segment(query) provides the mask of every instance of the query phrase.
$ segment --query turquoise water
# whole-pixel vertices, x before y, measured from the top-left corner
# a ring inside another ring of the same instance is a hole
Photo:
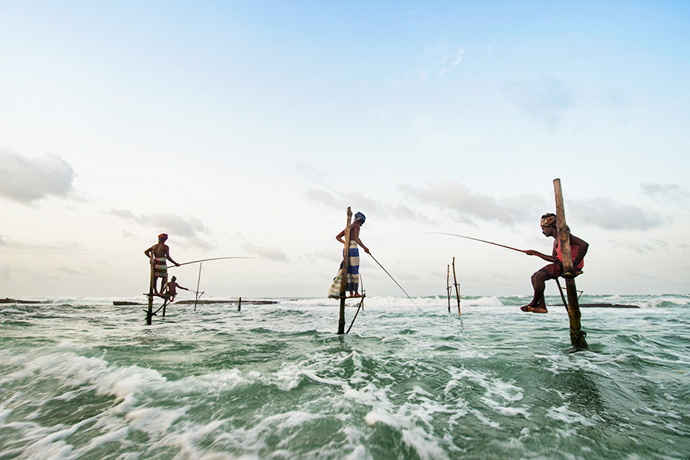
[[[281,300],[271,305],[244,305],[240,313],[234,305],[219,304],[198,306],[172,304],[165,318],[155,317],[152,326],[145,326],[143,306],[114,306],[111,299],[52,299],[48,305],[0,305],[0,458],[61,459],[506,459],[515,458],[582,459],[689,459],[690,453],[690,295],[666,296],[584,296],[580,301],[634,304],[640,309],[584,308],[581,315],[590,350],[574,353],[570,351],[567,314],[562,307],[552,306],[548,315],[524,314],[517,307],[528,301],[518,297],[463,298],[462,316],[449,312],[444,298],[368,298],[349,336],[336,335],[338,310],[336,300],[314,299]],[[356,308],[347,307],[348,326]]]

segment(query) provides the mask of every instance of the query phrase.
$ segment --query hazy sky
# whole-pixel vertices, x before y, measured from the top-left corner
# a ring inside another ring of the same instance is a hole
[[[412,296],[445,293],[447,266],[454,256],[463,295],[530,295],[529,276],[545,262],[518,252],[429,232],[458,233],[515,247],[550,252],[552,241],[540,235],[539,216],[555,210],[553,179],[561,178],[571,232],[591,244],[578,287],[589,294],[687,293],[690,279],[690,83],[690,1],[255,1],[0,1],[0,297],[85,296],[138,296],[148,290],[149,264],[143,253],[162,231],[170,235],[171,256],[179,262],[226,255],[257,258],[205,262],[200,285],[208,296],[325,296],[342,254],[334,236],[345,226],[347,206],[368,216],[360,237],[380,262]],[[404,295],[374,262],[362,253],[361,271],[368,296]],[[183,286],[195,288],[199,265],[171,269]]]

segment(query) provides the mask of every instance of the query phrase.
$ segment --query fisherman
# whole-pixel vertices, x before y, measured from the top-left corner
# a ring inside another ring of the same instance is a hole
[[[532,256],[537,256],[551,263],[543,267],[532,275],[531,282],[534,289],[534,296],[531,302],[520,309],[523,311],[537,313],[548,313],[544,296],[545,286],[545,282],[550,279],[555,279],[560,276],[569,277],[574,277],[582,270],[584,263],[584,258],[590,245],[583,240],[571,234],[569,239],[571,248],[571,254],[575,273],[563,273],[563,256],[556,225],[557,216],[551,213],[547,213],[541,217],[540,225],[544,236],[555,238],[551,257],[534,250],[527,250],[525,253]]]
[[[358,291],[359,285],[359,253],[358,246],[361,246],[368,255],[370,253],[369,249],[363,244],[359,237],[360,230],[366,219],[364,213],[358,212],[354,215],[354,220],[350,226],[349,264],[346,276],[346,291],[349,291],[351,297],[361,297]],[[339,297],[340,287],[338,282],[340,277],[336,277],[332,286],[329,292],[329,297]],[[336,240],[343,244],[347,243],[344,239],[346,228],[336,236]],[[341,266],[341,271],[338,275],[342,275],[342,263]]]
[[[176,266],[180,265],[171,258],[169,254],[169,247],[164,243],[168,238],[167,234],[163,233],[158,236],[158,243],[144,251],[144,254],[150,259],[153,266],[153,274],[152,287],[155,295],[160,295],[157,286],[158,277],[162,279],[161,286],[161,295],[165,290],[168,280],[166,259],[172,262]]]
[[[178,288],[183,290],[190,291],[191,290],[182,286],[176,282],[176,277],[173,275],[171,281],[166,284],[165,294],[168,298],[168,300],[171,304],[175,299],[177,293],[176,289]]]

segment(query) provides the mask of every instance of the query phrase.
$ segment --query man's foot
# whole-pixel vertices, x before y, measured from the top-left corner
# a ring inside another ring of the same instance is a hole
[[[529,304],[522,307],[520,307],[520,310],[524,312],[529,312],[532,307],[533,309],[533,305],[531,304]]]
[[[521,308],[522,311],[534,313],[548,313],[548,310],[544,307],[532,307],[526,306]],[[526,310],[524,309],[527,308]]]
[[[357,292],[356,292],[350,296],[353,298],[359,298],[363,296]]]

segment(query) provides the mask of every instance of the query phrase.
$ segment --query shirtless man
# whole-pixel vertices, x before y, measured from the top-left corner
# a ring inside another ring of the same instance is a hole
[[[163,233],[158,236],[159,242],[151,247],[144,251],[144,253],[150,260],[154,271],[153,273],[152,288],[155,295],[159,295],[159,292],[157,288],[157,282],[158,278],[162,278],[161,287],[161,293],[164,292],[167,282],[167,268],[166,259],[172,262],[176,266],[180,265],[171,258],[169,254],[169,247],[164,243],[168,238],[167,234]]]
[[[534,250],[529,250],[525,253],[532,256],[537,256],[551,263],[543,267],[532,275],[531,282],[534,289],[534,295],[532,301],[520,309],[523,311],[537,313],[548,313],[544,297],[545,282],[550,279],[555,279],[563,274],[563,257],[556,225],[556,215],[550,213],[542,216],[541,221],[541,225],[542,233],[547,237],[552,237],[555,239],[551,256],[546,255]],[[577,237],[571,234],[570,238],[571,254],[573,262],[573,268],[576,273],[580,271],[584,264],[583,260],[588,250],[589,244]],[[571,276],[573,274],[564,274]]]
[[[176,290],[177,288],[185,290],[190,291],[190,290],[180,285],[176,281],[176,277],[173,275],[171,281],[167,283],[165,293],[168,297],[168,300],[171,304],[175,299],[177,292]]]
[[[359,280],[359,253],[358,246],[362,247],[366,253],[371,253],[368,249],[362,242],[359,237],[360,229],[366,219],[363,213],[357,211],[354,220],[350,226],[350,246],[349,250],[350,264],[346,275],[346,290],[350,292],[350,297],[362,297],[358,292]],[[336,236],[336,240],[345,245],[344,235],[345,237],[345,229]]]

